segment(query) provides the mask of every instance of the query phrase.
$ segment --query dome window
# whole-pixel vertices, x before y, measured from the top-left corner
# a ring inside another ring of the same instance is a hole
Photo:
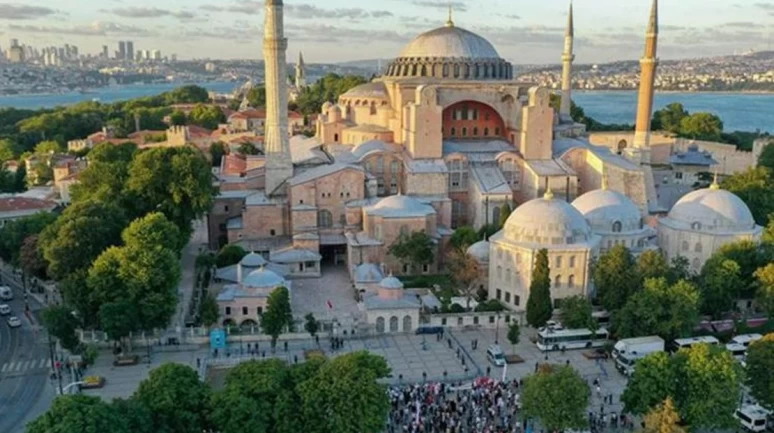
[[[699,242],[698,241],[695,245],[694,251],[697,253],[702,253],[703,251],[703,247],[701,243]]]
[[[612,230],[614,233],[618,233],[622,232],[622,224],[620,221],[616,221],[613,223]]]
[[[700,222],[694,222],[691,224],[691,228],[694,230],[701,230],[702,226]]]

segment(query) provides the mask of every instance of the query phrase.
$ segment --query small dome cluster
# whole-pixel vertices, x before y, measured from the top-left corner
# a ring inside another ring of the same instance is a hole
[[[591,226],[593,232],[598,234],[609,233],[632,232],[641,230],[643,226],[642,216],[638,207],[626,196],[618,192],[603,188],[598,190],[591,191],[577,198],[572,204],[585,218]]]
[[[527,202],[517,208],[508,218],[504,227],[505,238],[513,242],[530,243],[548,245],[576,244],[588,241],[592,235],[591,228],[579,211],[564,200],[554,198],[553,194],[549,190],[543,198],[535,199]]]
[[[721,189],[714,183],[712,187],[695,191],[686,195],[677,202],[668,214],[668,223],[682,228],[700,231],[720,231],[729,232],[748,231],[754,229],[756,225],[750,209],[739,197],[730,192]]]

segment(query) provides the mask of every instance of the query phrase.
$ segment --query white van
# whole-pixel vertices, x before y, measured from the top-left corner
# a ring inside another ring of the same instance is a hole
[[[499,345],[491,345],[487,350],[487,357],[489,361],[493,364],[498,367],[502,367],[506,365],[505,357]]]
[[[0,300],[10,300],[14,299],[13,292],[10,287],[6,286],[0,286]]]
[[[733,416],[738,419],[743,428],[754,433],[758,433],[766,431],[767,427],[767,418],[771,415],[770,411],[756,404],[747,404],[736,410]]]

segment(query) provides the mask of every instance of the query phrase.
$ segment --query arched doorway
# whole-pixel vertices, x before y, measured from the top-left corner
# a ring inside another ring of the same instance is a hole
[[[489,105],[476,101],[460,101],[444,109],[443,116],[443,124],[442,129],[444,138],[479,138],[495,136],[501,136],[506,130],[504,121],[497,111]]]
[[[412,328],[412,319],[410,315],[406,315],[403,319],[403,332],[411,332]]]
[[[249,330],[253,329],[258,326],[258,324],[255,320],[251,319],[246,319],[240,324],[240,328],[243,330]]]
[[[390,319],[390,325],[389,323],[390,328],[390,332],[393,333],[398,332],[399,326],[399,320],[397,316],[392,316]]]
[[[385,331],[385,319],[382,317],[378,317],[376,321],[376,329],[377,333],[384,333]]]
[[[627,146],[627,141],[624,139],[623,139],[619,141],[617,145],[617,152],[619,155],[623,153],[624,150]]]

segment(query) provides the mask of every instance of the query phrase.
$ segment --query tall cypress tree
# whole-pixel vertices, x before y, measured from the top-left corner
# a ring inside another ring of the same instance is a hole
[[[536,328],[543,326],[551,318],[553,309],[552,306],[550,288],[551,283],[548,259],[548,251],[542,248],[538,253],[534,266],[530,287],[530,291],[526,311],[528,324]]]

